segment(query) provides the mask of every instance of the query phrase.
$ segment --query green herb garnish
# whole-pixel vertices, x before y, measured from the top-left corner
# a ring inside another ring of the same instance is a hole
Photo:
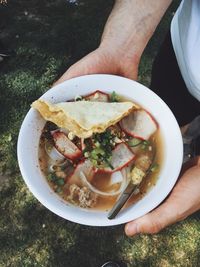
[[[75,101],[82,101],[83,99],[83,97],[79,95],[78,94],[75,98]]]
[[[59,186],[63,186],[65,183],[64,179],[62,178],[56,178],[58,179],[54,182]]]
[[[110,102],[119,102],[120,100],[119,94],[118,96],[114,90],[110,95]]]
[[[65,184],[65,180],[63,178],[59,177],[53,172],[51,174],[50,172],[47,176],[48,181],[52,182],[53,183],[58,186],[63,186]]]
[[[110,130],[107,130],[103,133],[95,133],[91,139],[92,142],[90,142],[86,139],[85,141],[86,147],[83,152],[85,157],[90,159],[93,165],[98,168],[103,167],[109,167],[113,170],[113,166],[111,165],[111,161],[112,151],[114,147],[114,143],[115,135],[112,134]]]
[[[151,144],[151,142],[146,140],[144,140],[143,142],[142,140],[141,147],[143,150],[147,150],[148,148]]]
[[[128,144],[130,147],[134,147],[140,145],[143,141],[140,139],[136,138],[132,138],[132,139],[128,141]]]
[[[47,175],[47,179],[52,182],[55,182],[57,179],[57,175],[56,177],[55,173],[50,173]]]
[[[159,165],[158,163],[153,163],[150,169],[151,172],[155,172],[158,171]]]
[[[62,192],[62,188],[61,187],[57,187],[55,190],[56,193],[61,193]]]

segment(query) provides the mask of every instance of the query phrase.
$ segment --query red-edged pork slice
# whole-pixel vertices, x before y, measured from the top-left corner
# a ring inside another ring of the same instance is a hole
[[[75,184],[79,186],[82,186],[82,182],[80,176],[80,175],[82,172],[90,183],[93,178],[95,173],[95,167],[94,169],[93,165],[90,160],[85,160],[81,162],[76,166],[76,167],[73,173],[68,179],[67,183],[71,184]]]
[[[124,143],[121,143],[117,145],[112,152],[111,162],[110,163],[113,168],[113,170],[111,167],[107,167],[101,170],[105,172],[109,172],[111,173],[120,170],[124,167],[128,165],[135,157],[134,153],[132,152],[128,146]]]
[[[137,138],[139,138],[143,140],[148,140],[152,134],[156,132],[157,128],[157,124],[150,114],[144,110],[136,110],[121,120],[120,124],[123,131],[127,133],[127,134]]]
[[[109,102],[109,95],[106,93],[102,92],[98,90],[84,97],[87,100],[94,102]]]
[[[58,131],[54,131],[52,135],[56,149],[63,155],[67,158],[73,160],[74,160],[80,157],[82,153],[80,149],[72,142],[71,142],[65,134],[65,133]]]

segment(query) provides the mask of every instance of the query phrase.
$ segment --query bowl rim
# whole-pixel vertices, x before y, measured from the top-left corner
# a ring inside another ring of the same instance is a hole
[[[30,126],[30,120],[36,115],[36,111],[31,108],[26,115],[20,129],[17,146],[17,154],[20,170],[23,178],[29,189],[38,200],[46,207],[53,212],[61,217],[70,221],[85,225],[94,226],[111,226],[125,223],[144,215],[156,207],[165,199],[172,189],[176,182],[181,169],[183,156],[183,147],[180,129],[176,120],[173,114],[165,102],[157,95],[147,87],[135,81],[120,76],[105,74],[90,74],[73,78],[55,86],[43,94],[40,98],[47,99],[52,98],[56,93],[61,94],[60,90],[64,87],[71,86],[81,86],[83,82],[89,83],[91,82],[95,84],[103,81],[108,83],[108,91],[111,92],[109,83],[112,82],[119,84],[129,84],[136,88],[142,88],[144,95],[152,96],[153,100],[151,101],[158,101],[159,105],[163,107],[172,120],[173,130],[176,136],[176,150],[173,152],[177,155],[176,162],[177,167],[172,176],[173,176],[162,190],[162,194],[158,192],[158,197],[152,201],[147,198],[148,208],[143,208],[138,205],[138,208],[142,208],[133,216],[124,216],[129,212],[126,210],[121,212],[121,216],[117,217],[113,220],[103,219],[102,216],[106,215],[106,212],[97,212],[74,207],[61,200],[58,196],[55,196],[56,203],[61,203],[60,206],[47,200],[42,193],[41,188],[37,188],[33,185],[33,181],[31,180],[29,170],[27,166],[27,157],[25,157],[24,152],[25,145],[24,138]],[[79,216],[75,213],[71,214],[63,212],[64,204],[71,212],[71,208],[79,209]],[[135,205],[132,205],[128,210],[133,209]],[[116,92],[121,91],[121,89],[116,88]],[[131,91],[129,98],[133,98]],[[92,91],[89,88],[88,93]],[[91,213],[93,218],[90,218]],[[102,91],[106,91],[103,88]],[[148,192],[145,197],[149,194]],[[45,183],[49,186],[47,182]],[[123,92],[121,92],[122,96]]]

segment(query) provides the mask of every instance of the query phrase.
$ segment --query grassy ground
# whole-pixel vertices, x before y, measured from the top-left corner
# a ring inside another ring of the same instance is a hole
[[[112,0],[79,0],[78,4],[62,0],[27,1],[23,0],[8,0],[8,4],[0,7],[0,38],[14,54],[9,60],[0,64],[0,200],[0,266],[26,267],[33,266],[57,267],[61,266],[78,267],[99,267],[105,260],[112,259],[124,260],[129,266],[138,267],[196,267],[200,266],[200,217],[198,213],[184,221],[168,228],[157,235],[139,235],[133,238],[128,238],[124,235],[123,226],[104,228],[87,227],[72,223],[62,219],[52,213],[41,205],[28,190],[20,175],[16,158],[16,143],[20,125],[32,101],[39,97],[60,75],[67,67],[97,46],[104,24],[113,4]],[[147,85],[149,84],[152,61],[165,34],[168,29],[172,14],[177,4],[176,0],[163,20],[163,21],[144,54],[141,64],[139,77],[140,81]]]

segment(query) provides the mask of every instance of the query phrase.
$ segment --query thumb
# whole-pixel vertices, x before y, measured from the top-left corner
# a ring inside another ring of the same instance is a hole
[[[131,236],[138,233],[157,233],[165,227],[170,225],[178,221],[185,219],[186,217],[200,209],[199,190],[200,181],[199,177],[200,171],[200,161],[198,156],[196,159],[196,165],[190,168],[182,175],[174,188],[169,196],[164,203],[154,210],[146,215],[133,221],[128,223],[125,228],[125,231],[128,236]]]
[[[167,201],[163,203],[163,204],[153,211],[131,222],[127,223],[125,227],[125,231],[126,235],[131,236],[132,236],[139,233],[147,233],[152,234],[157,233],[161,230],[167,226],[176,222],[178,218],[178,214],[176,209],[174,206],[173,202],[167,202]]]

